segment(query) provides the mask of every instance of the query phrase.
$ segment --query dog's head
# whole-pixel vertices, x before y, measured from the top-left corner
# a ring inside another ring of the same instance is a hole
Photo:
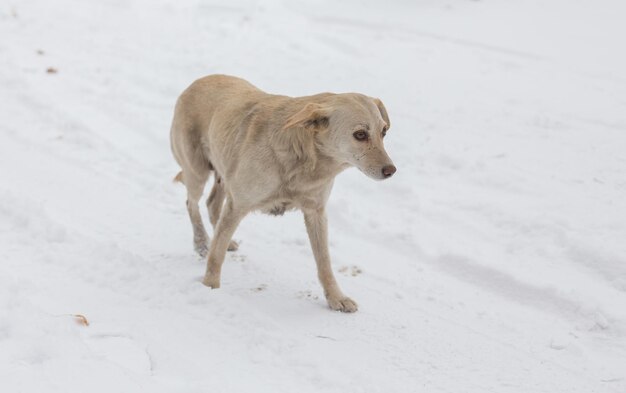
[[[318,146],[321,152],[342,164],[347,164],[355,167],[373,179],[381,180],[391,177],[397,170],[385,150],[383,141],[390,127],[390,121],[384,105],[379,99],[353,93],[325,95],[319,102],[311,102],[305,105],[303,109],[289,119],[286,127],[300,126],[317,133],[316,138]]]

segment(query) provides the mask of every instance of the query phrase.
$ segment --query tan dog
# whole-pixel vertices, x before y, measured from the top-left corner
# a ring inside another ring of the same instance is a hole
[[[212,288],[219,288],[221,267],[227,250],[238,248],[231,238],[241,220],[250,212],[258,210],[275,215],[282,215],[286,210],[300,209],[303,213],[320,280],[329,305],[332,309],[351,313],[357,310],[357,304],[342,293],[334,277],[329,257],[325,208],[335,177],[346,168],[354,166],[370,177],[379,180],[392,176],[396,170],[383,146],[383,139],[390,123],[385,107],[380,100],[355,93],[339,94],[326,93],[296,98],[265,93],[242,79],[223,75],[211,75],[195,81],[180,96],[176,105],[171,132],[171,149],[182,170],[175,178],[187,187],[187,206],[193,229],[195,250],[203,256],[208,255],[207,268],[203,283]],[[198,204],[211,171],[215,172],[215,182],[206,203],[215,235],[207,248],[208,238],[200,214]]]

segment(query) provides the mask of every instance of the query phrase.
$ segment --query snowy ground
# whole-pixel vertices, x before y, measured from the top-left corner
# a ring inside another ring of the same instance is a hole
[[[563,0],[546,1],[462,0],[401,2],[315,1],[139,1],[1,0],[0,9],[0,392],[626,392],[626,52],[624,48],[626,8],[621,1]],[[169,152],[169,125],[176,96],[195,78],[214,72],[242,76],[266,90],[290,95],[353,91],[383,98],[393,123],[385,144],[399,171],[389,182],[373,182],[354,169],[339,176],[329,206],[331,252],[342,289],[359,302],[360,310],[353,316],[329,311],[323,299],[301,217],[295,212],[281,218],[250,215],[236,232],[241,250],[226,257],[221,289],[212,291],[200,284],[205,262],[193,253],[183,187],[170,182],[178,170]],[[83,327],[72,315],[83,314],[91,324]]]

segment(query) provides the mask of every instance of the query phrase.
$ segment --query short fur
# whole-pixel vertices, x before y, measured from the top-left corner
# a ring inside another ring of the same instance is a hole
[[[237,244],[230,239],[240,221],[249,213],[256,210],[279,216],[287,210],[298,209],[303,211],[306,227],[317,265],[319,278],[329,305],[333,309],[351,313],[357,310],[357,304],[342,293],[333,275],[328,249],[327,221],[325,207],[336,175],[348,167],[355,166],[373,179],[383,179],[392,175],[395,169],[383,146],[383,137],[390,124],[386,109],[380,100],[355,93],[338,94],[326,93],[303,97],[290,97],[265,93],[243,79],[222,75],[211,75],[195,81],[180,96],[176,105],[171,131],[171,147],[175,158],[182,170],[175,178],[187,187],[187,207],[193,229],[195,250],[202,255],[208,255],[207,268],[203,283],[212,288],[220,287],[220,274],[226,251],[237,249]],[[207,203],[214,236],[210,244],[199,210],[198,204],[211,171],[216,178]],[[367,140],[356,140],[357,131],[366,131],[369,136]]]

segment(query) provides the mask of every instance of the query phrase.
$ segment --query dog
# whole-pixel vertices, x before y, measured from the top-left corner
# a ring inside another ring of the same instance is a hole
[[[381,100],[356,93],[323,93],[311,96],[297,97],[269,94],[240,78],[224,75],[210,75],[194,81],[177,100],[170,134],[172,152],[182,170],[175,178],[187,187],[187,208],[193,230],[194,249],[201,255],[208,258],[203,284],[212,288],[220,288],[221,269],[227,250],[236,250],[238,245],[231,239],[240,221],[250,212],[259,211],[273,215],[281,215],[287,210],[300,209],[303,214],[320,281],[330,309],[346,312],[357,312],[357,303],[343,294],[333,274],[328,247],[327,217],[325,209],[336,175],[350,167],[355,167],[371,178],[381,180],[392,176],[397,170],[384,148],[383,140],[391,124],[387,111]],[[207,203],[214,235],[210,243],[201,216],[198,204],[211,172],[215,178]]]

